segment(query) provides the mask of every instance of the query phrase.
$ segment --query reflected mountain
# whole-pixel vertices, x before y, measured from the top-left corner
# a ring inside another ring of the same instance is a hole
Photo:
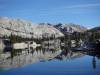
[[[42,42],[42,46],[36,47],[37,48],[31,47],[30,47],[23,49],[13,49],[10,51],[4,52],[0,54],[0,68],[5,69],[9,69],[16,68],[31,64],[38,62],[43,62],[57,60],[63,61],[64,59],[67,63],[67,60],[71,60],[79,58],[81,58],[87,55],[92,57],[91,61],[92,60],[93,67],[95,70],[96,66],[96,62],[97,62],[96,58],[99,59],[100,59],[100,51],[98,50],[75,50],[76,48],[73,49],[68,47],[63,47],[60,45],[60,41],[58,40],[54,41],[53,40],[49,41],[46,41]]]
[[[80,52],[76,52],[68,51],[62,51],[61,54],[56,57],[55,58],[59,60],[71,60],[85,56],[84,55],[84,54]]]
[[[34,49],[36,50],[32,51],[29,53],[25,50],[23,50],[19,55],[18,52],[16,56],[13,56],[13,58],[10,56],[8,58],[4,58],[0,60],[0,67],[4,68],[5,69],[15,68],[30,64],[35,63],[40,61],[41,62],[48,61],[54,58],[61,53],[61,50],[53,51],[55,50],[51,51],[53,50],[44,50],[40,49],[38,50]],[[5,54],[0,55],[3,57],[4,56],[8,56]],[[9,53],[7,54],[10,55]]]

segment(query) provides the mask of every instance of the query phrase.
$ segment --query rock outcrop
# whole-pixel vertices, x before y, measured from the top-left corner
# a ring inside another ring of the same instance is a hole
[[[71,24],[59,24],[55,25],[55,29],[56,28],[61,31],[61,32],[65,34],[68,33],[81,32],[83,32],[87,30],[88,29],[82,26],[70,23]]]
[[[0,17],[0,35],[4,36],[8,36],[13,35],[20,36],[24,38],[37,38],[50,37],[54,37],[52,36],[56,37],[60,37],[64,36],[60,31],[52,26],[45,24],[40,25],[42,24],[35,24],[30,21],[28,21],[20,19],[14,19],[6,17]]]

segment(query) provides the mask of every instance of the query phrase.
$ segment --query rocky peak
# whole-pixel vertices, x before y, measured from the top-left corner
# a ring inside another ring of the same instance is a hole
[[[68,23],[70,24],[59,24],[54,26],[62,32],[65,33],[67,33],[80,32],[83,32],[87,30],[86,28],[80,25],[75,25],[77,24]]]
[[[30,21],[28,21],[20,19],[14,19],[6,17],[0,17],[0,34],[3,35],[10,36],[11,34],[23,37],[26,38],[24,37],[32,38],[30,37],[37,38],[42,38],[44,34],[45,36],[45,33],[47,37],[52,37],[50,36],[55,35],[55,37],[59,37],[64,36],[61,32],[52,26],[45,24],[45,23],[41,25],[42,24],[37,24],[33,23]]]

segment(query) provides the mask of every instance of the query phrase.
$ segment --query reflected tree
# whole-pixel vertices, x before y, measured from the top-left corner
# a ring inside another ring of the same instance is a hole
[[[92,61],[93,69],[96,69],[96,60],[94,55]]]

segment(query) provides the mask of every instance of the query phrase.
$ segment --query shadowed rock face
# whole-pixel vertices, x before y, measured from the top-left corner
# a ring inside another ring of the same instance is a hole
[[[5,35],[10,36],[11,34],[23,37],[26,38],[24,37],[32,38],[30,37],[37,38],[42,38],[44,36],[51,37],[53,34],[55,37],[59,37],[64,36],[61,32],[52,26],[51,26],[47,24],[39,25],[41,24],[35,24],[30,21],[23,20],[19,19],[13,19],[6,17],[0,17],[0,33],[1,35]]]

